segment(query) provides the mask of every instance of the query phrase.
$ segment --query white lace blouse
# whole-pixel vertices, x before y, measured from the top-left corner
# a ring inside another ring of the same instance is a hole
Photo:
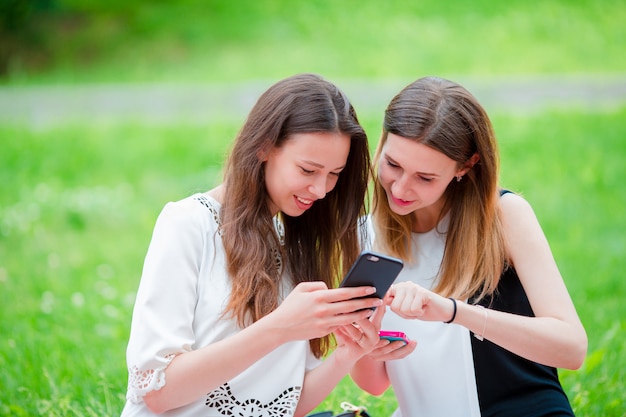
[[[220,318],[230,293],[230,281],[226,273],[224,250],[220,236],[219,203],[206,194],[196,194],[183,200],[167,204],[158,217],[146,258],[134,309],[129,343],[127,349],[127,361],[129,376],[126,404],[122,413],[123,417],[153,415],[143,403],[143,396],[148,392],[161,388],[167,383],[164,371],[175,355],[197,349],[233,335],[240,330],[234,320]],[[286,416],[293,416],[301,392],[305,371],[320,364],[310,351],[308,341],[297,341],[282,345],[236,377],[191,404],[162,414],[166,416]],[[285,278],[282,284],[287,291],[292,287]]]

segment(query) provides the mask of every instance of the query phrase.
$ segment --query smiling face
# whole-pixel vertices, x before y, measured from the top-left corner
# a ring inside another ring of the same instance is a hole
[[[345,166],[350,149],[350,137],[346,134],[322,132],[324,133],[300,133],[291,135],[281,147],[270,150],[265,159],[265,182],[269,197],[269,205],[272,215],[281,212],[293,217],[300,215],[313,205],[315,201],[322,198],[335,187],[340,173]]]
[[[457,162],[451,159],[442,153],[418,142],[390,133],[381,151],[378,169],[378,178],[387,195],[388,202],[392,211],[401,215],[407,215],[413,213],[418,217],[420,211],[430,212],[434,216],[438,215],[443,205],[442,197],[449,183],[458,175],[463,175],[467,172],[467,168],[460,168]]]

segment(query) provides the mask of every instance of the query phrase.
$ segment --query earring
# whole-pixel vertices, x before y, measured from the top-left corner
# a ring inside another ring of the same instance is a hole
[[[459,182],[461,181],[462,177],[463,176],[459,175],[457,176],[456,177],[456,181]]]

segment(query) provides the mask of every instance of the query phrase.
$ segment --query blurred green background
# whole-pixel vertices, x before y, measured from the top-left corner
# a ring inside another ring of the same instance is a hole
[[[0,0],[0,340],[0,416],[90,416],[119,415],[124,402],[127,375],[124,356],[134,298],[154,221],[164,203],[207,189],[219,182],[223,157],[256,97],[273,82],[298,72],[316,72],[343,87],[352,99],[374,149],[379,137],[383,108],[400,88],[422,75],[440,75],[463,83],[483,102],[493,120],[502,151],[502,185],[522,193],[535,208],[589,336],[589,355],[581,370],[559,372],[577,416],[626,416],[626,319],[625,296],[626,174],[626,2],[613,0],[583,1],[373,1],[361,0],[155,1]],[[367,406],[374,417],[390,415],[396,405],[392,390],[377,398],[361,393],[347,377],[320,408],[338,411],[341,400]]]

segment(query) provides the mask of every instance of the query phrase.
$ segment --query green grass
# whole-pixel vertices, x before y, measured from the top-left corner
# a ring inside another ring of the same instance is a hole
[[[0,415],[119,415],[125,382],[124,353],[129,327],[129,317],[142,261],[156,216],[164,202],[205,188],[219,179],[222,160],[236,127],[224,126],[153,128],[146,126],[69,126],[47,131],[33,131],[25,127],[5,126],[0,128],[1,157],[0,232],[0,333],[5,335],[0,343],[0,365],[2,369],[0,403]]]
[[[505,169],[504,182],[522,191],[533,204],[549,239],[554,253],[589,337],[589,355],[582,369],[576,372],[564,371],[561,376],[579,416],[621,416],[626,414],[624,378],[626,374],[625,353],[626,310],[623,299],[626,289],[626,282],[622,279],[626,252],[626,218],[623,213],[626,202],[626,189],[620,178],[626,174],[623,158],[626,153],[625,128],[626,112],[622,111],[609,116],[549,113],[539,118],[498,121],[500,131],[513,131],[509,137],[502,137]]]
[[[154,221],[164,203],[207,188],[219,182],[222,159],[238,127],[233,124],[201,126],[177,125],[160,126],[121,124],[96,125],[78,124],[35,130],[26,126],[0,126],[0,181],[3,185],[0,197],[0,333],[5,335],[0,342],[0,415],[96,416],[120,414],[126,385],[125,352],[133,300]],[[626,411],[624,402],[626,357],[623,335],[626,328],[624,261],[626,220],[622,214],[626,196],[624,156],[626,152],[626,108],[616,112],[594,114],[554,112],[531,115],[495,114],[494,123],[500,139],[503,163],[502,184],[523,193],[535,207],[589,336],[589,355],[582,370],[561,372],[563,383],[578,416],[622,416]],[[396,404],[392,391],[379,398],[361,393],[347,377],[320,408],[338,409],[341,400],[367,406],[374,416],[389,415]],[[364,120],[374,146],[379,128],[375,119]]]
[[[455,79],[521,76],[621,76],[625,75],[626,6],[622,0],[470,1],[407,1],[319,0],[296,2],[276,0],[181,0],[172,2],[63,0],[12,1],[50,7],[20,27],[22,37],[2,31],[4,9],[0,9],[0,62],[7,50],[13,51],[0,85],[44,85],[86,83],[235,83],[244,80],[275,80],[299,72],[317,72],[332,80],[374,79],[411,80],[430,73]],[[224,120],[221,124],[60,122],[52,126],[0,124],[0,335],[0,416],[117,416],[123,406],[126,384],[125,351],[134,296],[154,222],[164,203],[210,187],[219,181],[222,161],[241,121]],[[492,115],[502,150],[502,185],[523,193],[535,208],[589,336],[589,355],[581,370],[559,373],[578,416],[626,416],[625,280],[626,227],[625,206],[626,107],[612,112],[545,111],[525,115],[501,113]],[[365,395],[347,377],[318,409],[338,409],[341,400],[367,406],[374,417],[388,416],[396,406],[392,391],[378,398]],[[359,114],[374,146],[380,130],[381,114]]]

